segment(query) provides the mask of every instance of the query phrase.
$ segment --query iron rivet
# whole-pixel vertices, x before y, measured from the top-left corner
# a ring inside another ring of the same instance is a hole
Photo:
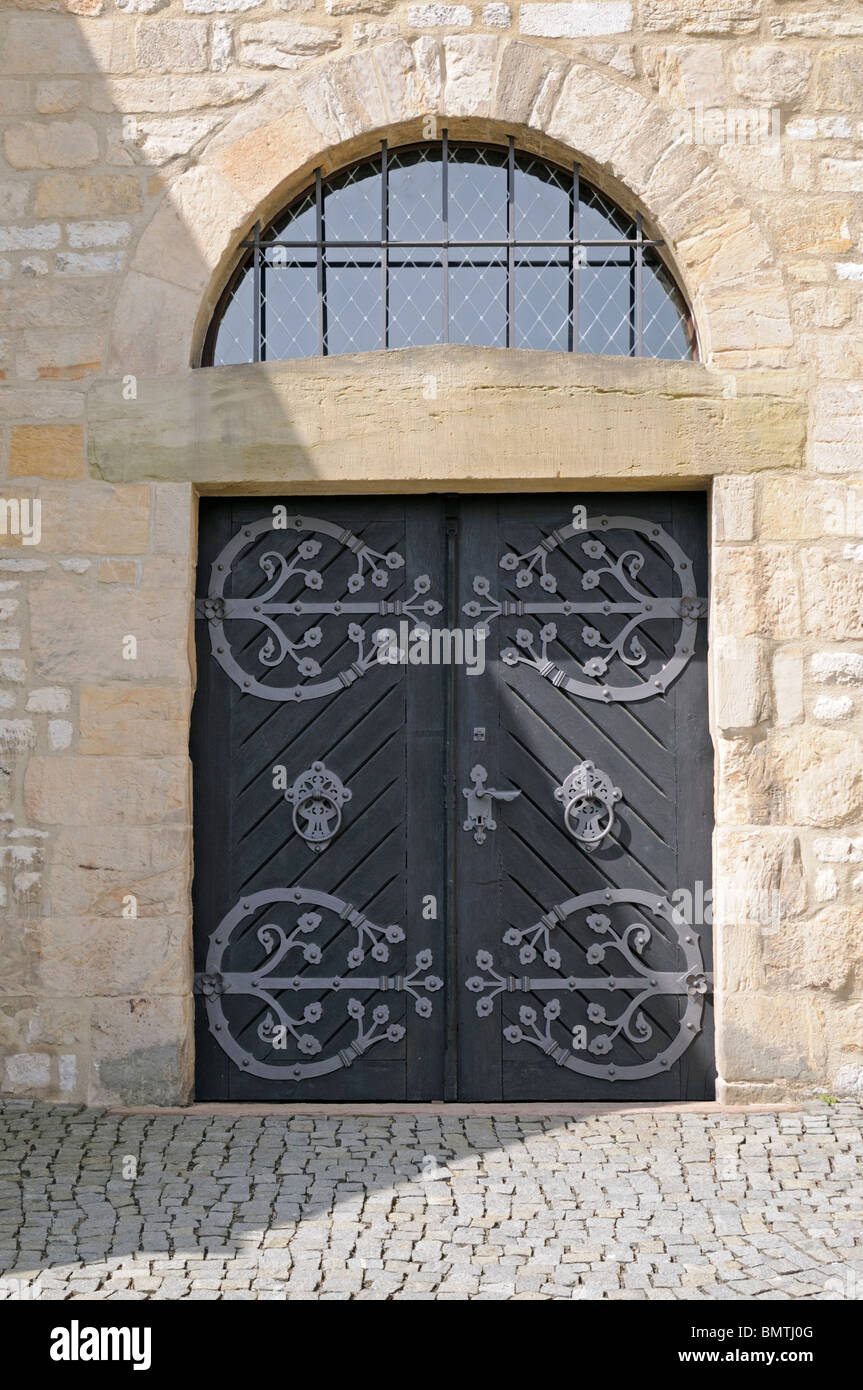
[[[651,986],[655,987],[657,984],[657,979],[655,978],[651,978],[649,982]]]
[[[248,1067],[249,1063],[247,1059],[242,1060],[242,1066],[244,1067]]]
[[[216,648],[216,653],[219,654],[223,654],[224,652],[224,648],[220,646]]]
[[[215,567],[217,571],[221,571],[223,570],[223,566],[221,563],[217,563]]]
[[[261,605],[259,604],[255,604],[257,605],[253,605],[253,611],[256,612],[261,612]]]
[[[659,529],[660,528],[653,528],[652,533],[654,537],[659,535],[660,534]]]
[[[645,606],[645,610],[649,612],[650,611],[652,611],[652,604],[648,602]]]
[[[214,1030],[216,1031],[220,1031],[221,1029],[221,1024],[217,1022],[214,1025]]]
[[[661,1065],[665,1067],[669,1066],[669,1061],[667,1057],[662,1057],[660,1060]]]
[[[249,538],[250,538],[252,533],[250,529],[245,529],[243,532],[244,537]]]
[[[689,1031],[695,1031],[695,1024],[691,1021],[687,1023],[687,1027]]]
[[[685,938],[685,941],[689,944],[693,943],[694,938],[690,935]]]
[[[250,688],[251,682],[249,679],[245,679],[247,680],[244,680],[243,684],[246,689]]]

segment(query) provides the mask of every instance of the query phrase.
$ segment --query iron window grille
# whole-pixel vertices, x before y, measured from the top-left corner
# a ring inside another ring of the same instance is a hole
[[[577,162],[567,169],[517,149],[512,136],[505,147],[449,140],[445,130],[440,141],[391,149],[384,140],[379,153],[325,178],[318,168],[313,185],[264,228],[257,222],[241,245],[242,254],[218,304],[205,341],[202,365],[221,365],[445,343],[457,343],[683,360],[696,356],[694,328],[685,301],[662,257],[662,240],[648,234],[640,211],[632,217],[581,176]]]

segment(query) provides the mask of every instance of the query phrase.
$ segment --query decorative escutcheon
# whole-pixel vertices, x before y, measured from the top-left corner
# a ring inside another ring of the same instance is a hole
[[[493,800],[511,801],[521,795],[519,790],[502,791],[486,788],[487,771],[483,766],[477,765],[472,768],[470,775],[473,786],[462,790],[467,803],[466,816],[463,827],[465,831],[473,831],[475,841],[479,844],[484,843],[487,831],[494,831],[497,826],[492,814]]]
[[[314,761],[311,766],[297,777],[291,789],[285,792],[285,799],[293,805],[293,822],[295,830],[315,852],[322,852],[338,832],[342,818],[342,807],[353,795],[336,774],[327,769],[322,761]]]
[[[554,796],[563,803],[566,828],[572,837],[589,852],[598,847],[612,829],[616,804],[622,797],[621,790],[613,785],[607,773],[595,767],[592,761],[587,760],[574,767],[561,785],[555,788]]]

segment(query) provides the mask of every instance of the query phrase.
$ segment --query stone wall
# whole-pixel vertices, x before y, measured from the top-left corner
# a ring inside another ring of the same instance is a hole
[[[729,1100],[827,1092],[863,1094],[863,461],[863,250],[863,4],[822,0],[574,0],[570,3],[407,4],[378,0],[13,0],[0,15],[0,264],[2,500],[42,499],[40,542],[0,535],[0,1052],[5,1092],[99,1102],[184,1100],[192,1088],[188,717],[193,678],[190,648],[196,488],[272,489],[273,452],[256,451],[254,416],[238,427],[229,368],[212,373],[205,419],[194,372],[206,324],[241,235],[300,187],[317,164],[331,169],[388,139],[423,138],[445,123],[452,133],[498,138],[506,132],[540,153],[577,153],[587,173],[632,209],[640,206],[664,238],[695,315],[704,365],[664,386],[653,365],[616,363],[548,367],[549,447],[586,421],[600,442],[610,372],[630,466],[604,463],[618,442],[612,427],[580,473],[491,459],[470,486],[627,486],[711,485],[713,721],[717,751],[716,911],[720,1094]],[[370,474],[368,440],[393,417],[375,363],[326,367],[356,408],[353,428],[322,427],[330,454],[316,451],[314,400],[327,413],[320,366],[245,369],[267,397],[272,439],[305,409],[310,445],[284,466],[284,487],[419,486],[423,471],[392,458]],[[504,353],[465,358],[438,349],[436,411],[422,413],[419,366],[389,364],[404,393],[415,369],[414,462],[450,428],[446,486],[468,478],[452,423],[478,385],[500,391],[500,439],[527,428],[514,373],[529,397],[540,367]]]

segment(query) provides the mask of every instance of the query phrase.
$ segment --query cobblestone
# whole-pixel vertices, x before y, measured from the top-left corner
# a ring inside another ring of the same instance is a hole
[[[481,1299],[826,1299],[858,1297],[863,1283],[863,1106],[845,1102],[796,1111],[610,1112],[573,1117],[422,1115],[319,1116],[183,1113],[128,1114],[16,1100],[0,1105],[0,1299]]]

